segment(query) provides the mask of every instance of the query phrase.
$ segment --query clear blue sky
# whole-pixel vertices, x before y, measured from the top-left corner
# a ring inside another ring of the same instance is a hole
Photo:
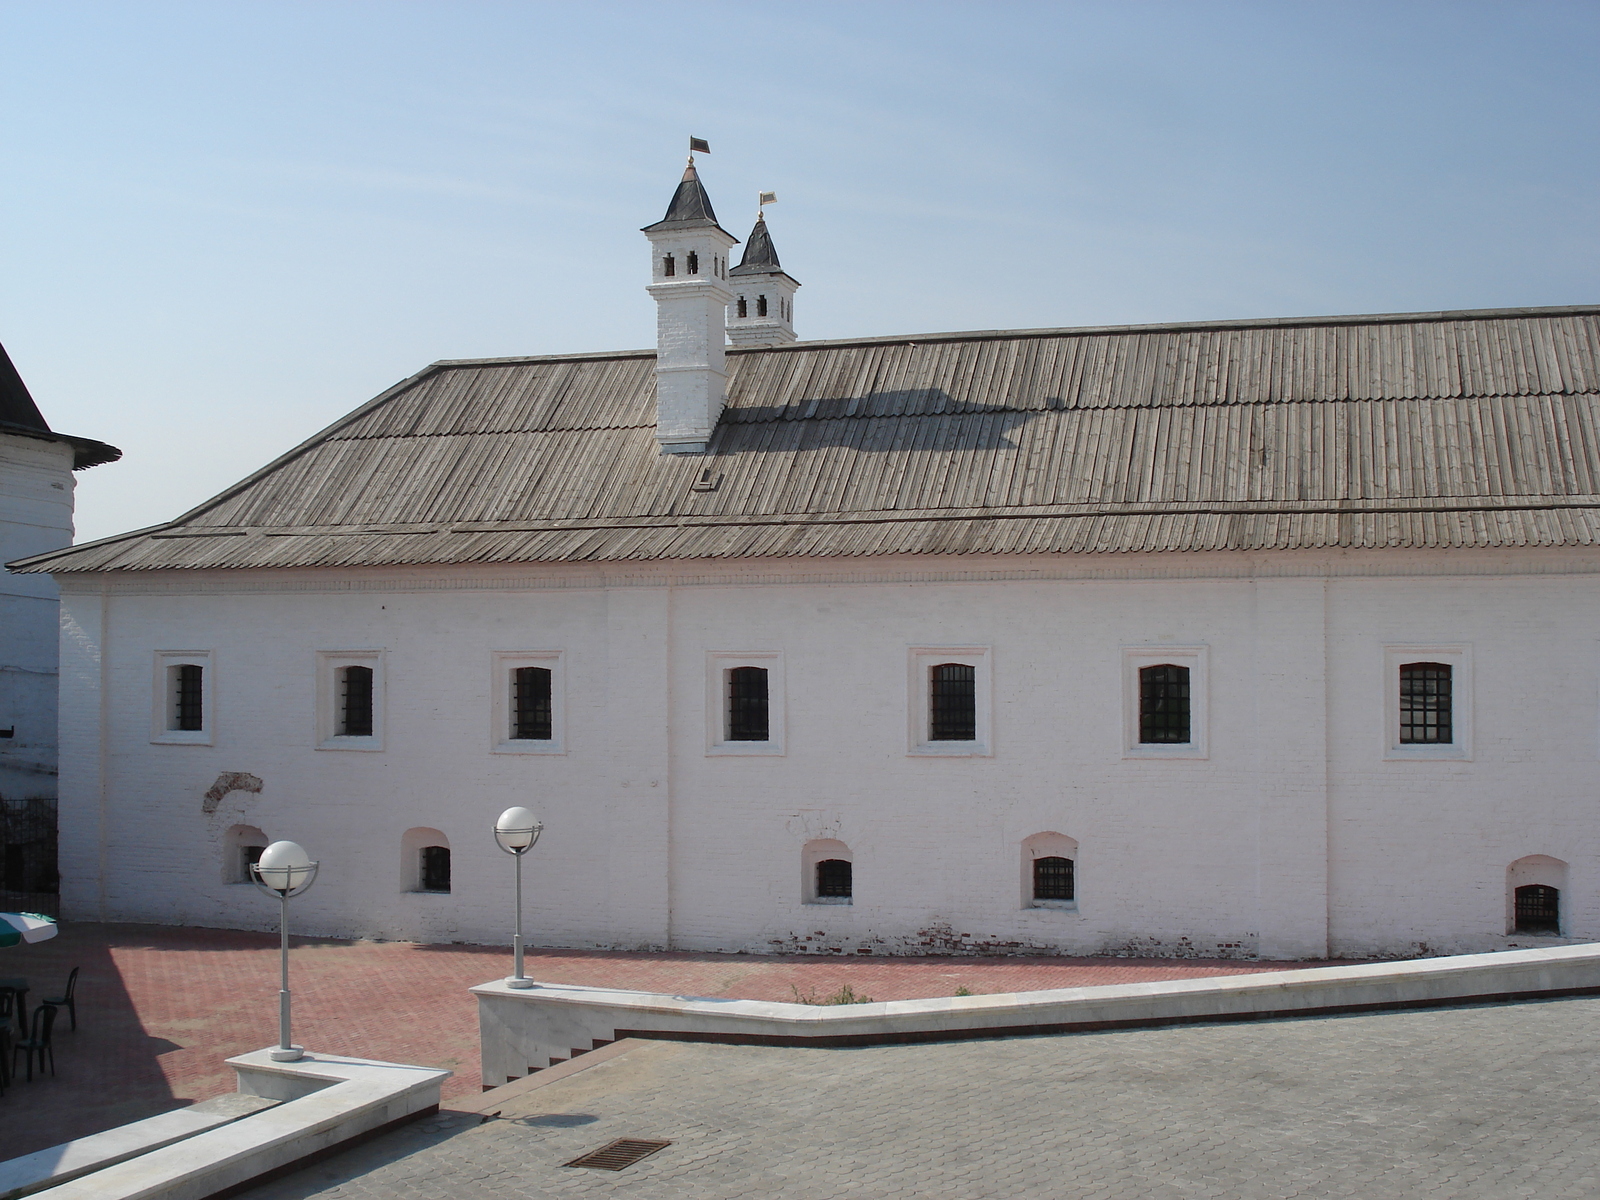
[[[643,347],[654,339],[642,226],[662,215],[692,132],[713,144],[702,173],[725,226],[744,236],[759,188],[780,193],[769,219],[786,268],[803,283],[795,314],[801,337],[1600,302],[1600,4],[1559,2],[991,3],[502,3],[489,0],[139,3],[0,0],[0,335],[54,427],[121,445],[124,461],[79,475],[81,540],[174,517],[433,359]]]

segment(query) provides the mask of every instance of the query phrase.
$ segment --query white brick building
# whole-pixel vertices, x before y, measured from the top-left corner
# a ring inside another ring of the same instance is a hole
[[[63,868],[69,916],[263,926],[275,912],[240,880],[249,847],[293,837],[324,863],[299,919],[325,933],[497,942],[508,928],[512,870],[489,836],[493,816],[514,803],[535,808],[548,827],[530,862],[532,941],[561,945],[913,953],[954,948],[1290,957],[1478,949],[1600,934],[1600,639],[1600,307],[792,342],[792,278],[768,332],[722,343],[740,287],[781,274],[770,240],[742,277],[692,170],[650,236],[661,350],[433,364],[207,504],[163,527],[28,560],[19,571],[53,573],[63,588]]]
[[[56,583],[46,574],[19,575],[0,568],[0,891],[33,892],[55,888],[55,812],[57,781],[57,665],[60,622]],[[74,471],[116,460],[121,452],[101,442],[52,432],[5,350],[0,345],[0,563],[69,546],[73,536]]]

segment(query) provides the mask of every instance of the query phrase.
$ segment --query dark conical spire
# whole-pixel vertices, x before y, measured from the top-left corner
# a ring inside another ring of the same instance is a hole
[[[764,214],[758,214],[758,219],[748,239],[739,265],[731,271],[729,275],[746,275],[779,272],[782,268],[764,220]]]
[[[692,158],[691,158],[663,219],[658,223],[645,227],[645,231],[700,226],[716,226],[717,222],[708,194],[700,181]]]
[[[2,345],[0,345],[0,424],[50,433],[48,425],[32,398],[24,382]]]

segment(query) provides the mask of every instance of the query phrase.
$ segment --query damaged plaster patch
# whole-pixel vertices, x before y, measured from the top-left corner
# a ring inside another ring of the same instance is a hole
[[[232,791],[243,791],[253,793],[261,793],[264,784],[258,776],[244,772],[225,772],[220,774],[214,784],[204,794],[202,809],[205,814],[214,814],[223,798]]]

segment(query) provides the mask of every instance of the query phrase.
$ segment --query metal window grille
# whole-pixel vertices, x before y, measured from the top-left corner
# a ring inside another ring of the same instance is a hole
[[[1056,856],[1047,856],[1034,859],[1034,875],[1033,896],[1034,900],[1048,900],[1071,901],[1075,899],[1074,861],[1068,858]]]
[[[552,740],[552,673],[549,669],[537,667],[520,667],[513,671],[513,716],[511,737],[515,740]]]
[[[238,848],[240,857],[238,879],[242,882],[248,882],[252,879],[251,867],[258,863],[266,847],[257,845],[243,845]]]
[[[203,727],[203,666],[196,664],[183,664],[176,667],[174,672],[176,729],[182,731],[201,731]]]
[[[768,670],[756,667],[738,667],[727,672],[728,685],[727,736],[730,741],[769,741]]]
[[[1190,668],[1169,664],[1141,668],[1139,673],[1140,693],[1140,743],[1187,743],[1191,742]]]
[[[976,670],[973,665],[946,663],[931,667],[930,686],[930,741],[970,741],[976,739],[975,684]]]
[[[421,849],[421,882],[422,890],[432,892],[449,892],[451,888],[451,852],[448,847],[436,846],[428,846]]]
[[[847,860],[830,859],[819,861],[816,865],[816,896],[821,897],[851,897],[853,884],[852,863]]]
[[[1405,664],[1400,667],[1400,743],[1405,744],[1448,744],[1453,742],[1452,705],[1452,667],[1447,664],[1426,662]]]
[[[340,691],[340,711],[339,734],[345,736],[371,736],[373,731],[373,672],[371,668],[362,666],[348,666],[339,669]]]
[[[1516,933],[1544,933],[1557,934],[1560,930],[1559,889],[1546,885],[1525,885],[1515,889],[1514,897],[1515,929]]]

